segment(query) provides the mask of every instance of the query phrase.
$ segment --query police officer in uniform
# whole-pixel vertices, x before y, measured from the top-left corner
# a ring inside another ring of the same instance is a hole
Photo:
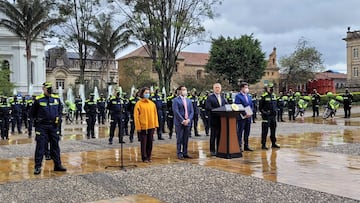
[[[61,117],[61,110],[62,110],[60,98],[56,95],[52,94],[52,84],[49,82],[45,82],[43,85],[43,93],[36,97],[33,106],[31,110],[31,115],[35,122],[36,141],[35,158],[35,167],[34,174],[37,175],[41,173],[41,169],[43,157],[47,146],[48,140],[50,143],[50,151],[54,164],[54,171],[66,171],[66,168],[63,167],[61,163],[59,141],[59,131],[58,127]]]
[[[313,92],[311,97],[312,103],[313,116],[311,117],[316,117],[314,116],[318,117],[319,115],[319,109],[320,99],[320,95],[318,94],[316,89],[313,89]]]
[[[196,136],[200,136],[198,132],[198,126],[199,114],[198,99],[195,87],[191,92],[191,95],[188,97],[192,103],[193,108],[194,112],[194,114],[192,122],[193,122],[191,126],[194,127],[194,135]],[[191,133],[191,128],[190,130],[190,135]]]
[[[119,90],[116,94],[116,96],[112,96],[110,99],[108,104],[107,107],[111,116],[110,127],[110,131],[109,144],[112,145],[116,126],[118,126],[118,131],[119,143],[125,143],[123,140],[123,134],[122,114],[123,102],[120,97],[120,93]]]
[[[85,104],[84,109],[86,113],[87,131],[87,138],[89,139],[91,135],[91,138],[95,138],[95,127],[97,112],[97,104],[95,100],[94,102],[94,93],[91,93],[89,99],[85,101]]]
[[[295,96],[291,88],[290,87],[287,97],[288,115],[289,121],[294,120],[295,120],[295,115],[294,117],[295,112],[296,100]]]
[[[164,140],[164,138],[162,138],[162,133],[164,125],[163,110],[163,100],[160,93],[158,88],[156,88],[154,93],[151,95],[151,99],[155,104],[157,109],[158,119],[159,127],[157,129],[158,140]]]
[[[127,111],[129,103],[129,100],[126,93],[123,93],[123,94],[122,98],[121,98],[123,102],[122,115],[122,119],[123,129],[124,127],[123,132],[126,134],[124,135],[129,135],[128,126],[129,120],[130,120],[128,111]]]
[[[17,125],[18,133],[20,134],[22,133],[21,129],[22,125],[22,121],[21,117],[22,113],[22,103],[17,99],[17,95],[14,95],[13,101],[11,103],[11,115],[12,129],[12,133],[14,133],[15,129],[15,125]]]
[[[166,116],[167,126],[169,130],[169,139],[172,139],[172,136],[174,124],[174,116],[172,108],[172,104],[174,97],[175,99],[174,93],[170,93],[166,100],[166,112],[167,118]]]
[[[129,98],[129,102],[127,110],[129,115],[130,127],[130,132],[129,136],[130,142],[131,144],[133,141],[133,139],[135,131],[134,114],[134,109],[135,105],[139,99],[140,99],[138,94],[139,94],[138,90],[135,90],[133,95]],[[140,138],[138,137],[138,141],[139,140]]]
[[[23,96],[21,101],[22,109],[22,113],[21,117],[22,121],[23,122],[26,129],[28,128],[28,118],[27,105],[27,101],[25,96]]]
[[[283,117],[283,111],[285,104],[283,96],[283,92],[280,92],[279,98],[278,96],[277,99],[277,106],[278,110],[277,115],[277,122],[284,122]]]
[[[33,94],[32,98],[27,100],[26,109],[28,116],[28,137],[31,138],[32,136],[33,120],[33,118],[31,116],[31,110],[33,105],[36,98],[35,94],[34,96]]]
[[[210,123],[209,118],[208,111],[206,111],[206,102],[209,92],[206,92],[207,93],[199,98],[200,107],[199,105],[200,109],[200,116],[203,122],[205,130],[206,136],[209,136]]]
[[[4,141],[4,139],[8,140],[9,138],[8,134],[9,132],[9,127],[10,115],[11,107],[9,103],[7,102],[7,98],[8,97],[5,96],[1,97],[0,110],[0,121],[1,137]]]
[[[252,96],[253,109],[254,109],[252,117],[252,122],[255,123],[257,122],[255,121],[257,118],[258,104],[257,93],[254,93]]]
[[[100,123],[104,125],[105,123],[106,118],[105,114],[106,106],[106,99],[104,97],[103,93],[101,93],[99,98],[98,99],[96,103],[97,103],[98,115],[98,121],[99,125]]]
[[[343,106],[345,115],[344,118],[350,118],[351,112],[351,108],[352,104],[353,96],[349,91],[347,88],[345,91],[345,94],[342,95],[343,99]]]
[[[79,94],[75,100],[76,110],[75,114],[76,118],[77,121],[78,119],[79,114],[80,116],[81,121],[83,120],[82,113],[82,100]]]
[[[269,127],[270,129],[270,137],[272,144],[272,148],[281,148],[276,143],[276,135],[275,137],[276,129],[276,119],[277,103],[276,96],[273,92],[273,86],[274,85],[270,84],[269,85],[265,87],[265,92],[263,93],[259,102],[259,110],[260,110],[263,121],[262,122],[262,128],[261,139],[262,149],[268,150],[267,149],[266,144],[266,140],[268,132]]]

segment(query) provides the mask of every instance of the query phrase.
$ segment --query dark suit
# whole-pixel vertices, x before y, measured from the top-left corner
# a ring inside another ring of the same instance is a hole
[[[225,106],[226,102],[225,98],[221,95],[221,105],[219,103],[217,98],[215,94],[211,94],[207,99],[206,102],[205,107],[208,112],[210,125],[211,129],[210,138],[210,151],[212,154],[217,152],[219,144],[220,135],[221,129],[221,125],[220,116],[216,115],[210,111],[221,106]],[[215,146],[215,142],[216,144],[216,149]]]
[[[182,97],[178,96],[179,97],[174,98],[172,102],[172,108],[174,116],[174,122],[177,141],[177,156],[180,157],[187,156],[188,139],[190,134],[191,124],[194,114],[192,103],[189,98],[185,98],[187,106],[188,118],[190,121],[187,126],[183,125],[182,123],[185,119],[185,109]]]
[[[248,139],[250,134],[251,120],[252,119],[251,117],[247,118],[243,118],[240,116],[238,116],[237,121],[237,132],[238,140],[240,148],[242,147],[242,135],[244,132],[244,148],[248,148]],[[237,104],[241,104],[245,107],[250,106],[253,112],[254,112],[254,110],[251,96],[250,96],[247,94],[245,95],[241,92],[236,95],[234,103]],[[242,115],[244,116],[247,114],[244,112],[242,112]],[[246,98],[247,96],[247,100]]]

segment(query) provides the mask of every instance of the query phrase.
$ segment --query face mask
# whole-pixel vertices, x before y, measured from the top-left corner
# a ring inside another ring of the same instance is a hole
[[[150,94],[149,93],[145,93],[144,96],[144,98],[148,98],[146,99],[150,98]]]
[[[248,94],[249,92],[249,88],[245,88],[244,90],[245,94]]]

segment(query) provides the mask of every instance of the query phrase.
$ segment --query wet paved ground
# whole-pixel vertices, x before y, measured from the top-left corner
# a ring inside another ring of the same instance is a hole
[[[193,158],[185,161],[197,165],[258,178],[274,182],[282,183],[350,198],[360,200],[360,121],[359,114],[354,113],[352,119],[341,119],[341,111],[335,120],[307,117],[303,120],[299,119],[292,122],[278,123],[278,142],[282,149],[261,150],[259,143],[260,121],[252,125],[252,136],[250,140],[250,145],[256,151],[243,153],[244,157],[235,159],[222,159],[209,156],[208,137],[192,138],[189,144],[189,151]],[[13,134],[9,140],[0,140],[0,150],[3,154],[8,153],[8,157],[0,156],[0,182],[3,186],[9,183],[27,180],[40,180],[71,175],[88,174],[107,171],[116,171],[120,169],[121,164],[121,154],[120,144],[107,145],[108,126],[97,126],[97,139],[86,140],[85,135],[86,128],[79,123],[72,125],[64,125],[63,134],[61,143],[62,153],[62,161],[69,171],[65,173],[53,172],[53,161],[44,161],[43,170],[40,176],[33,176],[33,167],[34,139],[28,138],[24,135]],[[176,158],[175,139],[163,141],[154,141],[152,164],[142,163],[138,143],[124,144],[123,155],[123,164],[127,170],[133,170],[128,166],[135,165],[138,169],[185,162]],[[120,197],[113,199],[98,202],[160,202],[160,200],[144,194],[134,195],[135,196]],[[337,146],[345,146],[354,144],[354,149],[346,153],[333,152]],[[22,147],[25,155],[18,156],[16,150]],[[355,108],[354,112],[360,112],[360,108]],[[79,145],[85,145],[84,149]],[[91,145],[96,146],[92,150]]]

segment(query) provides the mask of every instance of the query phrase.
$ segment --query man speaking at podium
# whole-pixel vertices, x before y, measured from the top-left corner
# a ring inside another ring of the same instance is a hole
[[[205,107],[208,112],[210,123],[211,130],[210,135],[210,150],[211,156],[215,156],[219,146],[220,135],[221,129],[221,125],[220,116],[210,112],[214,109],[225,105],[226,104],[226,100],[225,99],[221,94],[221,84],[216,82],[213,86],[213,94],[209,95],[206,101]],[[215,146],[215,142],[216,144],[216,149]]]

